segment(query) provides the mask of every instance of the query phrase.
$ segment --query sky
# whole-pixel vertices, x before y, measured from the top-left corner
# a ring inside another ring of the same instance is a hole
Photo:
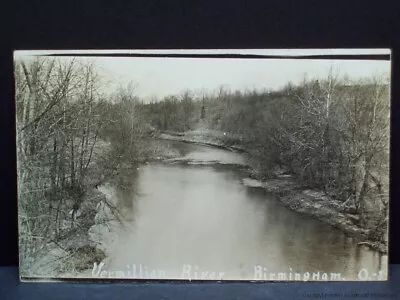
[[[296,84],[303,80],[305,74],[310,78],[323,77],[327,75],[331,67],[340,75],[346,75],[353,80],[378,75],[390,76],[390,61],[357,60],[309,60],[281,59],[238,59],[202,58],[150,58],[128,57],[101,57],[89,58],[85,57],[80,59],[86,61],[94,61],[101,75],[107,84],[107,91],[111,92],[119,86],[125,86],[129,83],[133,83],[135,94],[145,100],[153,99],[181,93],[188,90],[200,95],[203,91],[214,92],[222,86],[231,90],[278,89],[290,82]],[[222,54],[220,53],[281,55],[334,54],[390,54],[390,49],[355,49],[303,50],[153,50],[147,51],[143,50],[73,51],[75,53],[168,53]],[[15,52],[15,58],[27,58],[27,56],[51,53],[66,53],[70,51],[23,51]]]

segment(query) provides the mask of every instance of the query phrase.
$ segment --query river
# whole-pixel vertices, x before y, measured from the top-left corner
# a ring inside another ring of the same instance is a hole
[[[341,280],[376,279],[380,270],[385,280],[387,269],[387,257],[363,247],[357,246],[357,241],[334,228],[308,216],[292,211],[263,189],[245,186],[242,181],[246,176],[239,166],[245,163],[242,155],[221,149],[179,142],[165,142],[179,151],[181,159],[168,162],[141,165],[128,181],[124,188],[116,185],[108,187],[116,204],[127,220],[127,229],[120,234],[111,248],[111,255],[103,270],[120,277],[142,278],[247,280],[268,279],[299,279],[310,274],[310,279],[321,280],[324,272],[330,280],[332,274],[340,274]]]

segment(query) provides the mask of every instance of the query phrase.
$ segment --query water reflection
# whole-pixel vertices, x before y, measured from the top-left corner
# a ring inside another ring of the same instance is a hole
[[[162,270],[168,278],[182,278],[183,266],[192,265],[192,273],[203,270],[214,271],[222,271],[225,279],[255,279],[255,266],[260,266],[268,272],[335,272],[350,280],[356,280],[358,272],[364,267],[370,274],[382,270],[387,271],[387,256],[380,257],[374,252],[358,246],[356,241],[337,230],[312,218],[291,211],[263,189],[246,187],[241,184],[243,174],[234,167],[208,165],[204,166],[149,164],[140,167],[130,178],[128,184],[117,185],[115,197],[130,222],[130,229],[120,236],[113,255],[107,267],[111,270],[122,270],[133,264],[151,270]],[[179,147],[184,157],[194,159],[218,159],[226,163],[239,164],[244,162],[240,155],[213,148],[174,142],[174,147]]]

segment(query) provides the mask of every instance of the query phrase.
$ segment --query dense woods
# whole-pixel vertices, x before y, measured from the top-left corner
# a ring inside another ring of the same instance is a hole
[[[71,230],[74,225],[75,214],[85,193],[84,185],[91,165],[93,153],[101,124],[97,110],[100,97],[97,91],[98,80],[92,65],[83,65],[73,60],[62,63],[54,59],[37,59],[31,62],[15,62],[17,127],[19,216],[20,242],[20,258],[22,264],[48,242],[63,235],[66,227]]]
[[[132,140],[134,135],[130,132],[130,139],[125,138],[127,128],[136,128],[132,122],[137,122],[126,107],[124,95],[120,94],[120,110],[116,110],[104,97],[98,88],[102,82],[93,64],[83,64],[75,59],[63,60],[40,58],[29,62],[17,61],[15,65],[17,132],[18,175],[20,251],[20,261],[27,264],[34,258],[36,253],[51,241],[56,243],[75,234],[77,228],[85,228],[91,225],[93,210],[97,203],[96,198],[91,192],[93,188],[98,186],[107,176],[111,176],[116,170],[123,153],[115,157],[113,151],[99,136],[110,130],[121,141],[130,143],[129,147],[121,146],[124,151],[133,151]],[[84,214],[78,213],[83,203],[92,208]],[[118,128],[116,122],[127,122]]]
[[[195,95],[189,91],[148,103],[137,97],[131,85],[109,95],[101,91],[102,80],[93,64],[83,63],[75,59],[63,60],[41,58],[28,61],[15,61],[17,130],[20,258],[25,264],[50,241],[57,241],[83,224],[85,217],[77,213],[85,201],[95,206],[90,191],[124,168],[130,168],[149,159],[155,152],[153,140],[162,132],[184,132],[192,130],[211,130],[225,132],[227,137],[235,137],[237,143],[244,147],[252,165],[260,178],[273,176],[273,171],[279,168],[297,177],[306,184],[342,201],[344,207],[356,212],[360,226],[371,228],[371,239],[383,241],[387,227],[389,182],[389,135],[390,119],[389,82],[387,78],[376,78],[354,81],[329,71],[325,78],[305,80],[298,85],[290,84],[280,90],[270,91],[231,91],[221,88],[218,92]]]

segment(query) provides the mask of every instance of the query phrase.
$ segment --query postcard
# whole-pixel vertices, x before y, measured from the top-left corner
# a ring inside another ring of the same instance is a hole
[[[122,50],[14,51],[17,154],[20,280],[56,281],[66,279],[121,280],[246,281],[388,281],[388,241],[391,53],[390,49],[244,49],[212,50]]]

